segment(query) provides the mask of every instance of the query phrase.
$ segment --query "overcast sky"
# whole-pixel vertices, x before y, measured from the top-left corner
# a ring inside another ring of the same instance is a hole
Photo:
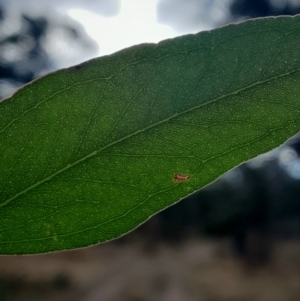
[[[37,15],[47,13],[47,15],[67,15],[80,22],[86,31],[99,44],[99,51],[96,55],[104,55],[109,54],[129,46],[146,42],[157,42],[169,38],[189,33],[193,33],[212,28],[223,19],[227,12],[228,3],[232,0],[96,0],[37,0],[10,0],[5,3],[15,10],[21,9],[31,14]]]
[[[197,32],[213,28],[216,23],[220,23],[224,20],[230,0],[127,0],[112,1],[110,8],[101,6],[102,0],[96,10],[91,11],[89,5],[75,7],[67,9],[69,15],[82,23],[89,35],[93,37],[99,43],[99,54],[103,55],[111,53],[129,46],[146,42],[157,42],[162,40],[180,35]]]

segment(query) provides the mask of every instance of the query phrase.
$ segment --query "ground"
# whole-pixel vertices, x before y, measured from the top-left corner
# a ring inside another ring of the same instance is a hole
[[[133,238],[117,241],[79,250],[63,252],[34,256],[0,256],[0,301],[22,301],[28,300],[83,301],[161,301],[192,301],[196,300],[215,301],[293,301],[298,300],[300,293],[300,241],[282,241],[276,242],[272,262],[265,266],[253,267],[234,257],[230,251],[230,241],[226,239],[211,240],[207,239],[191,238],[176,245],[163,242],[149,244],[146,239]]]

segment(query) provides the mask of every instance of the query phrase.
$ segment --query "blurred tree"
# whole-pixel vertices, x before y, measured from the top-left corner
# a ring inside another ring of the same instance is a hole
[[[4,4],[8,2],[0,1],[0,99],[10,95],[18,87],[47,72],[66,66],[62,66],[62,62],[68,57],[75,57],[74,63],[79,63],[83,53],[91,55],[96,52],[97,46],[91,39],[87,37],[82,29],[75,21],[69,20],[54,19],[49,16],[32,16],[19,11],[12,11],[9,7]],[[66,46],[66,40],[68,45]]]
[[[231,19],[235,20],[243,18],[252,18],[272,16],[285,15],[294,15],[300,13],[300,5],[299,1],[283,0],[234,0],[230,6]]]

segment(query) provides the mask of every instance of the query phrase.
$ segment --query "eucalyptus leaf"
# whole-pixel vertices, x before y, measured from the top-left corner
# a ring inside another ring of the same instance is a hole
[[[38,253],[82,247],[114,239],[137,227],[151,216],[213,181],[228,170],[245,161],[282,144],[287,139],[299,131],[300,65],[300,17],[279,17],[253,20],[236,25],[231,25],[207,32],[181,37],[155,44],[146,44],[132,47],[109,56],[99,58],[68,69],[61,70],[41,78],[20,89],[16,94],[0,103],[0,254],[21,254]]]

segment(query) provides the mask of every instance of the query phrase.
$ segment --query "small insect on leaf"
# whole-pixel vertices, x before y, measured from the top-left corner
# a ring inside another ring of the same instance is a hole
[[[190,176],[188,175],[178,174],[174,174],[174,178],[173,176],[174,182],[178,183],[183,182],[184,182],[188,181],[190,178]]]

